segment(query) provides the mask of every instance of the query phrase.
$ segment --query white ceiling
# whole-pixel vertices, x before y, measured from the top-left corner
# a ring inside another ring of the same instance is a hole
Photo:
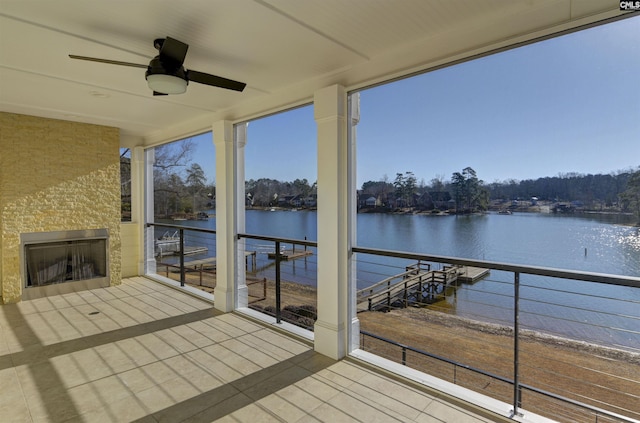
[[[606,0],[178,0],[0,0],[0,111],[113,126],[121,129],[122,145],[153,144],[208,129],[213,121],[222,119],[239,120],[309,101],[319,87],[337,83],[356,88],[489,50],[620,15],[618,1]],[[152,46],[153,39],[170,36],[190,45],[184,67],[245,82],[248,86],[243,93],[191,83],[186,94],[154,97],[147,87],[142,69],[68,59],[68,53],[145,64],[158,53]]]

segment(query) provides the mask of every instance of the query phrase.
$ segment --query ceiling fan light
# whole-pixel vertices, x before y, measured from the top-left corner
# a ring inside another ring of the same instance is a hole
[[[164,94],[181,94],[185,92],[187,87],[188,81],[177,76],[162,74],[155,74],[153,75],[148,75],[147,78],[148,86],[152,91]]]

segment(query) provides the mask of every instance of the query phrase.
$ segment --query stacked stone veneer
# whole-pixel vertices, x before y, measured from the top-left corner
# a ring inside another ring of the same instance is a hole
[[[119,136],[116,128],[69,122],[0,112],[0,292],[3,303],[16,302],[21,298],[23,284],[20,273],[19,250],[21,233],[107,228],[109,232],[109,261],[110,281],[112,285],[119,284],[121,277]]]

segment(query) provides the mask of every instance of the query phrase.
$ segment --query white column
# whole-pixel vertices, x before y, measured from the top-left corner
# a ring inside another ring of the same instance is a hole
[[[140,222],[143,227],[143,231],[145,235],[143,239],[144,245],[143,260],[144,260],[142,274],[156,274],[156,262],[154,253],[155,245],[154,227],[145,227],[146,222],[154,222],[154,201],[153,166],[155,162],[155,152],[153,148],[148,148],[145,152],[144,185],[144,199],[145,197],[144,210],[145,218]]]
[[[318,292],[318,318],[314,327],[315,337],[314,347],[316,351],[335,359],[340,359],[348,353],[349,339],[349,330],[348,325],[351,321],[349,314],[349,251],[350,227],[349,196],[351,192],[349,186],[351,179],[349,169],[350,148],[348,144],[347,127],[347,106],[346,93],[343,87],[335,85],[318,90],[314,96],[314,114],[317,125],[318,161]]]
[[[144,206],[145,202],[145,153],[143,147],[134,147],[131,152],[131,222],[139,225],[138,235],[139,245],[137,253],[138,257],[137,269],[138,275],[144,274],[145,264],[145,250],[144,246],[145,232],[145,210]]]
[[[348,248],[350,253],[353,246],[357,244],[357,175],[356,170],[357,144],[356,127],[360,119],[360,97],[359,93],[354,93],[349,98],[348,109],[348,113],[350,125],[349,138],[348,142],[349,146],[348,165],[349,169],[348,198],[348,216],[349,238]],[[357,316],[357,263],[352,253],[349,254],[349,297],[348,318],[350,321],[349,335],[350,343],[347,350],[347,354],[352,350],[359,348],[360,336],[360,327],[359,320]]]
[[[236,223],[237,233],[245,233],[246,229],[245,222],[245,150],[247,129],[248,123],[235,124],[236,157],[236,196],[237,200],[236,213]],[[240,239],[236,239],[236,263],[237,297],[236,308],[248,307],[248,288],[246,284],[246,269],[245,246],[245,238]]]
[[[214,298],[215,308],[224,312],[229,312],[235,309],[236,301],[235,291],[236,269],[237,199],[235,184],[236,171],[235,167],[236,159],[236,152],[233,133],[233,125],[228,121],[218,121],[212,125],[214,143],[216,151],[216,287],[214,291]]]

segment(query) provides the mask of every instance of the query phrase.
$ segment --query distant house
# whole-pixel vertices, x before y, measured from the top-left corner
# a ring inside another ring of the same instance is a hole
[[[278,206],[281,207],[286,207],[286,206],[291,198],[293,196],[279,195],[277,199]]]
[[[300,195],[295,195],[289,202],[290,205],[294,207],[301,207],[303,203],[302,196]]]
[[[569,203],[557,203],[552,206],[552,212],[557,213],[574,213],[575,211],[575,207]]]
[[[304,199],[304,206],[313,208],[317,206],[317,194],[311,194]]]
[[[571,206],[572,206],[577,209],[585,208],[584,207],[584,202],[580,200],[576,200],[571,202]]]
[[[303,203],[303,198],[299,195],[282,195],[278,197],[278,206],[281,207],[301,207]]]
[[[382,205],[382,201],[374,195],[370,193],[365,192],[361,191],[357,191],[357,200],[358,208],[366,208],[377,207]]]

